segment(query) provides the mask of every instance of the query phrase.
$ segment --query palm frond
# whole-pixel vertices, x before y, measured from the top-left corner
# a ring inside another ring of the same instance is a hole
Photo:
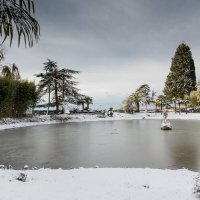
[[[34,40],[37,42],[39,39],[40,32],[40,28],[39,24],[35,18],[33,18],[31,14],[34,13],[34,5],[33,1],[29,0],[0,0],[0,35],[3,39],[2,43],[8,38],[10,38],[10,46],[11,46],[15,29],[16,29],[18,37],[18,47],[20,44],[22,36],[24,39],[25,45],[25,47],[27,42],[30,48],[31,46],[32,48]]]

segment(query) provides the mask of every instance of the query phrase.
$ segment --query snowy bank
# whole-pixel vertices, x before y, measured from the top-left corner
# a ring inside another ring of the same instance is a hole
[[[147,169],[113,169],[109,168],[105,169],[86,169],[80,168],[82,169],[64,170],[59,169],[57,170],[44,169],[36,170],[29,170],[24,172],[27,174],[27,182],[21,182],[16,179],[21,171],[9,170],[0,170],[0,200],[54,200],[56,199],[61,200],[125,200],[147,200],[145,199],[154,200],[193,200],[197,199],[194,193],[195,178],[197,177],[197,173],[183,169],[179,170],[169,170]]]
[[[32,118],[13,119],[9,118],[1,119],[0,122],[0,130],[22,127],[39,125],[52,124],[56,123],[77,122],[98,121],[120,120],[131,120],[138,119],[136,120],[143,119],[159,119],[159,120],[163,119],[163,116],[159,113],[136,113],[132,114],[120,113],[114,113],[113,117],[110,117],[106,116],[105,118],[101,116],[103,115],[97,114],[66,114],[57,116],[53,116],[47,115],[36,116]],[[169,113],[168,118],[169,119],[193,120],[200,120],[200,113],[189,113],[187,114],[183,113],[179,114]]]

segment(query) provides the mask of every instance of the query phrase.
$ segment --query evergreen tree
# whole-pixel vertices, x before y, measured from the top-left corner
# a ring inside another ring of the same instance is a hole
[[[58,67],[56,62],[53,61],[49,59],[46,60],[48,61],[42,64],[44,64],[44,68],[42,69],[46,72],[45,73],[41,73],[36,75],[36,77],[42,78],[41,79],[39,83],[39,89],[43,89],[44,94],[48,93],[48,101],[47,110],[47,114],[49,113],[49,109],[51,101],[51,93],[55,87],[54,82],[54,72],[57,68]]]
[[[58,90],[60,93],[59,98],[61,102],[62,100],[63,108],[63,113],[64,111],[64,106],[65,102],[73,103],[74,100],[73,100],[76,95],[77,95],[78,91],[77,87],[76,89],[77,82],[72,79],[75,79],[74,75],[77,74],[79,74],[79,71],[74,70],[70,69],[62,68],[64,69],[59,70],[58,74],[59,82],[59,90]]]
[[[39,83],[39,88],[44,90],[44,94],[48,92],[48,111],[50,105],[55,106],[56,106],[56,114],[60,113],[59,112],[59,106],[62,105],[63,107],[63,113],[64,111],[64,103],[66,102],[74,104],[76,104],[76,100],[80,94],[78,93],[78,89],[76,88],[77,82],[72,79],[75,79],[74,75],[79,73],[79,71],[77,71],[70,69],[62,68],[64,69],[59,69],[57,63],[53,61],[48,59],[44,64],[44,73],[37,74],[36,77],[42,78],[41,79]],[[50,103],[50,98],[52,91],[54,94],[53,98],[54,103]]]
[[[183,43],[178,46],[178,47],[173,58],[172,57],[172,62],[169,74],[168,75],[165,83],[164,94],[166,95],[167,99],[175,101],[179,98],[183,99],[185,95],[189,95],[191,91],[195,90],[196,88],[196,78],[194,60],[193,62],[192,54],[190,50],[190,47],[184,43]]]

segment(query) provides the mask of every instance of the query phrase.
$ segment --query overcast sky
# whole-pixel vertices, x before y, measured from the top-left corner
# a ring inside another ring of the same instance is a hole
[[[130,95],[137,88],[142,84],[146,83],[160,95],[163,88],[165,80],[170,68],[172,58],[178,45],[184,41],[190,46],[195,63],[197,80],[200,76],[200,0],[56,0],[49,0],[47,1],[35,0],[36,13],[35,16],[39,22],[41,27],[41,34],[40,41],[31,48],[25,48],[22,44],[19,49],[14,42],[11,48],[6,43],[6,63],[16,63],[19,68],[23,78],[34,79],[33,74],[40,73],[47,58],[57,61],[59,66],[80,70],[81,74],[77,76],[81,92],[93,97],[95,108],[108,106],[119,107],[123,99]]]

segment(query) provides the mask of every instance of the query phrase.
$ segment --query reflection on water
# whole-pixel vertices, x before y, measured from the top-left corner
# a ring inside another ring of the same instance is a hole
[[[168,168],[175,169],[184,167],[193,170],[200,170],[200,134],[199,130],[200,126],[200,121],[192,121],[176,120],[172,121],[173,131],[160,131],[161,120],[131,120],[129,121],[86,122],[80,123],[74,123],[50,125],[31,127],[27,127],[16,129],[7,130],[0,132],[0,164],[10,164],[18,168],[20,168],[27,164],[31,166],[58,168],[66,168],[93,167],[97,166],[102,167],[140,167],[163,168]]]

